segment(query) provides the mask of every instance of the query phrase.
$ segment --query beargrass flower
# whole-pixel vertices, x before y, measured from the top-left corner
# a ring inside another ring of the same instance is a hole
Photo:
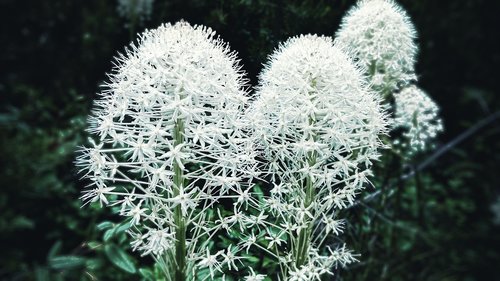
[[[339,30],[336,34],[337,44],[343,45],[352,50],[360,65],[366,68],[367,73],[373,87],[385,95],[416,78],[414,68],[417,47],[415,43],[416,33],[413,24],[403,9],[392,0],[360,0],[355,7],[351,8],[343,19]]]
[[[420,152],[423,152],[433,147],[433,142],[438,134],[443,131],[443,124],[439,114],[439,107],[424,91],[413,85],[405,88],[399,93],[395,94],[395,108],[394,129],[401,130],[401,137],[394,140],[395,147],[406,157],[410,157]]]
[[[245,89],[246,81],[234,53],[229,48],[211,29],[201,26],[192,26],[185,22],[165,24],[156,29],[145,31],[136,44],[132,44],[116,61],[116,66],[95,105],[90,121],[89,132],[99,141],[91,141],[91,146],[82,148],[76,163],[90,183],[82,198],[86,202],[99,202],[103,205],[120,206],[120,214],[129,219],[132,226],[130,232],[133,248],[145,255],[149,254],[166,265],[167,280],[194,280],[197,273],[202,270],[208,271],[210,278],[222,271],[224,266],[236,267],[238,246],[230,247],[228,252],[211,253],[207,245],[222,228],[243,227],[229,217],[221,220],[229,220],[227,224],[216,224],[208,220],[208,212],[219,200],[241,198],[241,202],[252,200],[248,196],[248,185],[244,178],[254,170],[254,157],[245,128],[248,124],[242,117],[248,99]],[[234,203],[235,217],[244,203]]]
[[[273,256],[280,266],[279,280],[320,280],[319,276],[331,272],[332,267],[348,264],[356,259],[343,245],[336,245],[331,238],[342,232],[343,220],[338,217],[337,212],[353,203],[357,194],[368,182],[371,163],[379,157],[378,149],[383,146],[378,135],[386,133],[386,118],[380,104],[380,97],[368,89],[360,71],[348,56],[335,46],[331,38],[311,35],[290,38],[272,54],[261,75],[256,99],[249,109],[248,116],[252,125],[260,158],[266,163],[262,168],[269,176],[273,186],[261,209],[267,209],[266,219],[260,220],[263,228],[259,235],[267,242],[254,241],[254,245]]]

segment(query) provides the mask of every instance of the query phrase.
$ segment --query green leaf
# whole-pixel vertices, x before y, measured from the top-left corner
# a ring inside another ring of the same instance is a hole
[[[38,281],[50,281],[50,277],[48,269],[44,267],[36,267],[35,272],[35,280]]]
[[[88,259],[86,263],[86,268],[91,270],[95,270],[101,268],[103,265],[103,261],[100,259]]]
[[[115,234],[115,230],[117,229],[114,228],[113,228],[106,230],[106,231],[103,236],[103,240],[106,242]]]
[[[16,216],[11,223],[11,227],[18,229],[33,229],[35,225],[33,221],[24,216]]]
[[[84,265],[86,260],[84,257],[76,256],[71,256],[67,255],[69,256],[59,256],[49,259],[49,263],[52,268],[57,270],[70,269],[83,266]]]
[[[107,256],[113,264],[125,271],[131,273],[135,273],[136,269],[131,257],[123,250],[115,245],[116,244],[106,244],[104,248],[104,250]]]
[[[254,194],[259,200],[259,201],[263,202],[262,201],[264,197],[264,193],[260,187],[261,186],[255,185],[254,188]]]
[[[59,252],[62,246],[62,242],[59,240],[57,241],[56,241],[50,249],[47,256],[47,260],[49,260],[55,257]]]
[[[115,233],[120,233],[130,228],[131,225],[130,222],[125,222],[127,223],[124,223],[118,226],[115,231],[117,232]]]
[[[207,269],[200,269],[202,270],[198,270],[197,274],[196,272],[196,278],[197,276],[196,280],[204,280],[208,279],[209,276],[210,278],[210,271]]]
[[[96,250],[102,246],[102,243],[95,241],[91,241],[87,243],[87,245],[90,249],[95,250]]]
[[[273,260],[268,258],[269,257],[264,257],[263,263],[263,267],[266,268],[270,267],[274,267],[274,266],[276,263],[277,262]]]
[[[155,280],[153,272],[151,270],[143,268],[140,268],[139,271],[144,281],[145,280],[151,281]]]
[[[252,263],[256,263],[260,262],[260,258],[253,256],[244,256],[244,257],[248,262]]]

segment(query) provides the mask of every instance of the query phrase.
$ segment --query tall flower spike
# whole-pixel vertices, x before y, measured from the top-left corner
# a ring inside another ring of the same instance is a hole
[[[347,14],[343,19],[339,30],[336,34],[336,42],[353,51],[359,62],[366,70],[374,89],[386,95],[403,84],[415,79],[414,68],[417,47],[415,43],[416,33],[414,27],[406,13],[393,0],[360,0]]]
[[[331,270],[334,265],[351,263],[355,258],[343,246],[334,243],[328,237],[336,236],[342,229],[343,222],[337,218],[338,210],[352,204],[358,191],[367,184],[371,162],[379,157],[378,149],[382,146],[378,136],[386,131],[386,115],[381,109],[379,96],[368,90],[359,70],[341,50],[334,46],[331,38],[306,35],[289,39],[274,52],[260,77],[258,97],[250,108],[248,116],[253,125],[261,158],[267,163],[266,170],[275,185],[266,201],[265,206],[269,211],[265,236],[266,244],[259,246],[269,248],[281,266],[280,280],[312,280]]]
[[[222,226],[208,223],[206,210],[212,207],[218,200],[240,194],[246,189],[243,179],[253,168],[253,152],[245,144],[249,141],[243,129],[246,125],[241,117],[246,105],[247,97],[244,87],[246,81],[236,59],[236,54],[208,28],[181,22],[174,25],[166,24],[142,34],[136,45],[132,45],[117,60],[117,66],[95,106],[93,114],[90,118],[90,133],[99,137],[100,142],[81,150],[82,154],[77,159],[77,164],[92,184],[82,197],[86,201],[92,201],[121,206],[121,214],[129,218],[134,226],[130,231],[133,248],[145,254],[150,254],[167,265],[168,280],[193,280],[197,272],[204,269],[214,276],[226,263],[223,255],[208,252],[207,243]]]
[[[413,85],[411,85],[395,95],[395,108],[394,129],[402,130],[401,138],[393,140],[395,148],[399,150],[402,155],[409,158],[419,152],[425,151],[433,147],[433,141],[439,133],[443,131],[443,126],[441,118],[439,116],[439,107],[425,92]]]

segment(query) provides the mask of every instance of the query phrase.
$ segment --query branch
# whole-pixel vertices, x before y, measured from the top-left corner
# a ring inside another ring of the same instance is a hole
[[[433,162],[447,152],[459,144],[463,141],[471,136],[484,127],[488,125],[500,117],[500,110],[481,120],[446,144],[442,146],[434,153],[428,158],[421,163],[414,169],[410,172],[401,176],[400,180],[405,181],[415,176],[416,173],[423,170],[429,166]],[[382,194],[382,190],[378,190],[366,196],[362,199],[357,201],[353,204],[346,209],[349,209],[357,206],[371,201],[376,198]],[[388,189],[391,193],[394,192],[394,188],[392,187]]]

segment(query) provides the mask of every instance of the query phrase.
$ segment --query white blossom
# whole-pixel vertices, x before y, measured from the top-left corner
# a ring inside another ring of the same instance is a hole
[[[224,254],[225,258],[220,261],[213,259],[222,255],[212,255],[205,251],[211,237],[223,227],[206,221],[207,216],[204,212],[223,198],[232,199],[239,196],[241,204],[235,204],[235,213],[246,202],[252,201],[247,191],[251,176],[257,173],[250,137],[246,134],[248,123],[243,117],[247,105],[246,81],[236,58],[236,54],[208,28],[181,22],[174,25],[166,24],[143,33],[137,43],[130,46],[125,53],[117,58],[116,66],[95,105],[91,116],[89,132],[100,141],[82,149],[76,163],[91,184],[82,197],[85,202],[99,201],[103,204],[121,204],[121,214],[129,218],[134,226],[129,231],[133,239],[133,248],[145,254],[150,254],[160,257],[175,250],[174,244],[184,238],[178,237],[176,231],[181,222],[187,228],[186,247],[190,270],[195,273],[197,267],[209,267],[212,274],[225,265],[235,268],[232,252]],[[238,216],[239,222],[227,225],[232,227],[246,221]],[[241,248],[233,248],[235,253]],[[175,260],[170,265],[175,267]]]
[[[437,135],[443,131],[443,124],[439,114],[439,107],[425,92],[413,85],[411,85],[395,95],[395,108],[394,129],[398,129],[402,131],[401,138],[394,139],[394,146],[403,154],[407,156],[412,156],[419,152],[425,151],[433,147],[433,142]]]
[[[243,279],[246,281],[261,281],[265,279],[266,275],[261,274],[257,274],[254,272],[252,268],[250,268],[250,273]]]
[[[333,44],[333,39],[312,35],[290,38],[274,52],[260,77],[260,82],[257,92],[258,96],[247,113],[253,128],[258,152],[266,164],[261,167],[271,180],[270,198],[263,202],[272,202],[272,207],[262,206],[268,213],[262,223],[268,227],[267,233],[263,234],[268,242],[269,251],[275,252],[283,272],[288,272],[288,276],[281,280],[312,280],[329,271],[338,262],[351,260],[349,251],[338,252],[347,256],[324,262],[333,254],[327,253],[323,256],[314,249],[324,248],[327,235],[338,234],[342,231],[341,223],[335,219],[337,210],[352,204],[359,190],[367,184],[366,176],[369,172],[371,161],[379,158],[378,149],[383,146],[378,136],[386,132],[386,117],[380,105],[380,97],[370,90],[364,81],[362,74],[349,57]],[[286,233],[291,242],[281,241]],[[273,235],[268,228],[276,231]],[[298,239],[305,234],[305,239]]]
[[[374,88],[379,91],[389,92],[395,89],[400,85],[416,79],[414,67],[417,48],[415,43],[416,33],[413,24],[403,9],[392,0],[359,0],[356,6],[350,9],[342,21],[340,29],[336,34],[337,42],[353,52],[361,65],[366,68],[367,73]]]

